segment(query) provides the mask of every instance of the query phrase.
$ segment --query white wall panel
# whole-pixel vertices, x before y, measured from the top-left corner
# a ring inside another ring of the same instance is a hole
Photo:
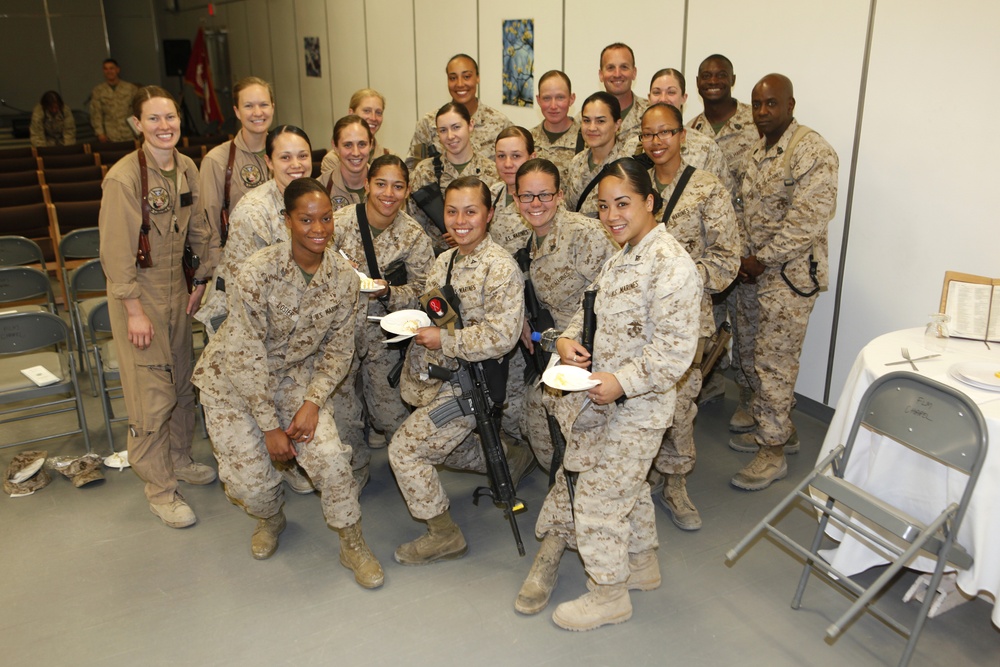
[[[366,33],[369,80],[369,86],[383,94],[387,99],[383,124],[380,129],[378,138],[381,145],[400,155],[406,156],[418,112],[416,100],[416,79],[413,61],[414,47],[414,19],[412,3],[398,0],[367,0],[365,5],[366,15]]]
[[[368,71],[365,23],[365,0],[326,0],[327,14],[327,38],[330,55],[328,65],[331,82],[329,91],[331,118],[326,131],[325,144],[321,144],[319,135],[313,139],[315,147],[329,146],[335,121],[347,114],[350,97],[354,91],[368,86]]]
[[[563,35],[562,30],[562,0],[509,0],[503,3],[479,1],[480,58],[479,62],[481,75],[480,98],[484,103],[503,112],[513,123],[530,129],[543,120],[536,102],[534,107],[522,107],[503,105],[502,86],[503,49],[502,32],[503,21],[513,19],[534,19],[534,91],[537,96],[537,82],[541,75],[552,69],[561,69]]]
[[[414,20],[416,31],[416,70],[417,110],[418,116],[437,109],[451,99],[448,93],[446,69],[448,60],[457,53],[465,53],[479,60],[478,47],[477,4],[468,0],[416,0],[414,4]],[[398,66],[405,67],[410,60],[406,55],[397,60]],[[483,82],[487,85],[493,85],[488,76]]]
[[[299,95],[301,106],[301,126],[310,137],[314,148],[327,147],[331,133],[333,112],[331,99],[332,75],[334,68],[331,59],[330,37],[328,29],[328,17],[326,4],[320,0],[294,0],[295,14],[295,49],[297,64]],[[304,37],[319,37],[321,77],[306,76]],[[276,43],[275,56],[288,48],[282,44]]]
[[[299,89],[300,76],[304,78],[304,51],[301,39],[296,32],[296,18],[293,0],[268,0],[268,23],[271,47],[272,81],[275,90],[276,102],[274,125],[283,124],[303,125],[302,106]]]
[[[572,113],[578,113],[583,100],[592,93],[604,89],[598,77],[601,50],[610,43],[621,42],[628,44],[635,52],[637,77],[633,87],[634,92],[644,97],[648,94],[650,77],[658,70],[667,67],[680,68],[682,51],[684,4],[683,0],[665,0],[656,3],[640,0],[620,0],[612,4],[605,0],[573,0],[566,3],[565,56],[565,71],[571,78],[578,102]]]
[[[246,9],[246,22],[244,27],[249,45],[249,71],[245,74],[256,76],[272,82],[274,77],[271,36],[268,28],[270,21],[267,0],[247,0],[243,3]],[[231,28],[231,32],[236,30],[235,23]]]
[[[870,339],[888,331],[925,325],[928,313],[937,312],[944,271],[953,270],[996,277],[1000,272],[997,248],[995,156],[1000,152],[1000,137],[995,131],[952,130],[953,113],[937,104],[937,98],[918,94],[922,87],[961,91],[973,109],[992,109],[1000,105],[1000,93],[990,82],[990,72],[1000,60],[1000,44],[994,35],[1000,22],[1000,3],[962,0],[945,7],[928,0],[879,0],[876,17],[865,108],[832,387],[831,402],[835,402],[857,353]]]
[[[708,55],[721,52],[733,61],[737,84],[733,94],[741,101],[749,102],[751,89],[760,78],[770,72],[781,72],[793,80],[796,103],[796,119],[819,132],[834,147],[840,159],[838,210],[829,227],[830,289],[819,296],[810,320],[796,391],[817,401],[823,401],[832,329],[837,272],[842,236],[869,7],[869,0],[846,0],[836,3],[827,3],[820,0],[771,0],[763,12],[760,6],[736,0],[717,0],[712,3],[691,3],[688,30],[687,77],[690,81],[689,100],[684,116],[692,117],[702,109],[695,84],[698,64]]]

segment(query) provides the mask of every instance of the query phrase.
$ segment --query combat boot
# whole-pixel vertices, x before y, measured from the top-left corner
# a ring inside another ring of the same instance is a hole
[[[316,490],[312,482],[299,468],[295,462],[292,461],[278,467],[279,472],[290,489],[297,494],[306,495],[313,493]]]
[[[554,623],[564,629],[574,631],[585,631],[598,628],[604,625],[623,623],[632,617],[632,606],[627,588],[624,583],[605,585],[595,585],[595,590],[587,593],[575,600],[558,605],[552,616]]]
[[[384,581],[384,572],[379,562],[370,550],[363,537],[360,520],[354,524],[337,530],[340,537],[340,564],[354,572],[356,582],[364,588],[373,589],[382,586]]]
[[[442,514],[427,520],[428,532],[413,541],[404,544],[397,548],[394,554],[395,562],[405,565],[424,565],[443,560],[456,559],[466,555],[468,548],[465,539],[458,525],[451,519],[449,511],[445,510]]]
[[[744,433],[753,429],[755,425],[754,420],[750,412],[750,404],[754,395],[750,388],[741,386],[740,391],[738,407],[732,416],[729,425],[729,430],[738,433]]]
[[[738,488],[750,491],[763,490],[773,483],[787,476],[787,465],[782,446],[761,446],[753,460],[731,479],[731,484]]]
[[[736,435],[731,437],[729,441],[729,447],[735,451],[746,453],[756,453],[759,447],[754,430],[750,432]],[[800,443],[797,431],[794,427],[792,433],[784,444],[784,453],[787,455],[793,455],[798,453],[800,449]]]
[[[358,469],[352,470],[352,474],[357,484],[359,497],[364,487],[370,482],[370,475],[369,466],[365,465],[364,467]]]
[[[184,528],[195,524],[197,520],[196,516],[190,507],[179,493],[175,493],[174,499],[170,502],[165,504],[152,504],[151,502],[149,506],[152,513],[161,519],[164,524],[172,528]]]
[[[523,614],[530,615],[537,614],[546,607],[558,580],[558,569],[562,555],[567,545],[564,539],[550,533],[546,535],[526,579],[522,585],[514,605],[516,611]]]
[[[278,546],[280,533],[286,528],[286,519],[282,509],[274,516],[267,518],[258,518],[256,527],[253,533],[251,541],[251,550],[253,558],[260,560],[266,559],[273,555]]]
[[[702,528],[702,521],[698,511],[689,498],[686,488],[686,476],[678,474],[670,474],[666,476],[666,481],[661,493],[654,498],[661,502],[669,513],[674,524],[679,528],[686,531],[694,531]]]
[[[701,407],[717,401],[725,397],[726,380],[718,368],[716,371],[711,373],[705,383],[704,383],[697,399],[697,405]]]
[[[651,591],[659,588],[662,582],[657,552],[651,549],[640,553],[629,553],[629,576],[625,583],[627,590]],[[598,585],[589,576],[587,582],[587,588],[591,591],[597,590]]]
[[[526,445],[519,443],[510,443],[507,447],[506,456],[512,482],[515,490],[517,489],[521,481],[537,466],[537,462],[531,449]]]

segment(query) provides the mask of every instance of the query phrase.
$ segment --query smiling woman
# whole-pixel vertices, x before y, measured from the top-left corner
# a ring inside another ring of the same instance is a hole
[[[339,119],[334,125],[333,138],[334,151],[337,155],[337,161],[328,163],[333,166],[329,172],[324,171],[320,178],[328,181],[327,188],[335,210],[361,202],[364,198],[369,159],[374,142],[374,133],[367,121],[356,115],[349,115]]]
[[[358,490],[349,465],[349,450],[340,440],[327,399],[348,373],[355,350],[355,328],[360,326],[359,279],[351,266],[336,253],[325,250],[334,228],[332,207],[323,185],[312,179],[297,179],[283,191],[284,218],[291,240],[270,246],[246,261],[230,288],[234,311],[218,334],[208,343],[194,372],[227,495],[257,521],[250,543],[253,557],[261,560],[273,555],[284,527],[282,478],[271,462],[297,459],[319,491],[325,520],[340,536],[340,563],[353,571],[356,582],[367,589],[383,585],[383,569],[366,544],[361,532]]]
[[[178,480],[205,485],[216,479],[211,467],[193,462],[191,455],[195,398],[190,378],[192,351],[191,314],[197,310],[207,281],[218,259],[218,250],[200,204],[197,171],[192,160],[174,150],[181,134],[177,103],[166,90],[152,85],[139,90],[134,97],[132,124],[144,135],[142,148],[117,162],[105,177],[99,218],[101,263],[107,276],[109,316],[118,351],[122,387],[129,417],[128,452],[132,467],[143,480],[151,511],[169,527],[180,528],[195,524],[196,516],[177,491]],[[182,269],[182,254],[186,244],[201,258],[190,295]]]

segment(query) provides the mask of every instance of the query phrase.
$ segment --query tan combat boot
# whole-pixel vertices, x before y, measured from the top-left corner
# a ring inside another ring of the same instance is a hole
[[[662,582],[657,552],[651,549],[637,554],[629,553],[629,576],[625,583],[627,590],[651,591],[659,588]],[[588,576],[587,583],[588,590],[593,591],[599,586]]]
[[[251,550],[253,558],[260,560],[267,559],[276,551],[279,541],[279,536],[286,526],[286,519],[282,509],[274,516],[264,519],[259,517],[251,541]]]
[[[362,534],[360,519],[357,523],[337,530],[340,538],[340,564],[354,572],[356,582],[364,588],[372,589],[380,587],[384,582],[384,573],[380,564],[367,545]]]
[[[687,531],[699,530],[702,526],[702,521],[698,511],[689,498],[686,488],[686,475],[670,474],[666,476],[666,483],[661,494],[657,497],[667,509],[674,524],[681,529]]]
[[[514,605],[516,612],[529,615],[536,614],[546,607],[557,582],[559,564],[563,553],[567,545],[564,539],[550,533],[546,535],[536,556],[528,575],[519,592]]]
[[[429,564],[440,560],[455,559],[464,556],[468,549],[464,536],[458,526],[451,518],[447,509],[442,514],[427,520],[428,532],[413,541],[404,544],[397,548],[394,554],[395,562],[405,565],[420,565]]]
[[[729,430],[738,433],[744,433],[753,429],[755,425],[754,420],[750,412],[750,404],[753,397],[752,389],[740,386],[740,391],[738,407],[731,418],[729,425]]]
[[[756,442],[756,428],[752,431],[732,436],[729,441],[729,447],[735,451],[746,453],[756,453],[760,445]],[[793,425],[792,433],[783,445],[785,455],[791,455],[797,454],[800,450],[800,441],[796,430]]]
[[[731,484],[738,488],[750,491],[763,490],[773,483],[787,476],[787,465],[782,446],[761,446],[753,460],[731,479]]]
[[[291,490],[297,494],[304,495],[312,494],[316,490],[312,482],[293,460],[283,464],[278,467],[279,472],[285,482]]]
[[[604,625],[623,623],[632,617],[632,605],[625,583],[604,585],[597,584],[594,590],[585,594],[578,599],[560,604],[553,613],[552,620],[561,628],[573,631],[585,631],[598,628]]]

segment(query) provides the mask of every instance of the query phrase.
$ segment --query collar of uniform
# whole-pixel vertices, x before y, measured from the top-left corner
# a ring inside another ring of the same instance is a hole
[[[667,234],[663,225],[657,224],[653,229],[649,231],[637,245],[624,247],[618,264],[631,264],[638,263],[643,255],[645,255],[647,247],[661,234]]]
[[[761,160],[765,157],[775,157],[782,156],[787,148],[791,139],[799,125],[794,117],[777,142],[769,148],[766,147],[766,137],[760,137],[754,151],[754,157]]]
[[[563,203],[560,203],[557,208],[548,233],[532,254],[533,259],[555,253],[557,250],[557,239],[561,226],[560,224],[568,214],[568,212]]]
[[[336,276],[337,268],[334,256],[340,256],[328,247],[324,254],[323,260],[308,284],[306,289],[311,289],[329,283]],[[300,267],[293,258],[291,241],[283,242],[287,247],[287,252],[283,255],[284,263],[280,271],[280,278],[286,282],[304,281]]]
[[[285,210],[283,195],[279,190],[275,178],[267,181],[261,186],[262,190],[262,196],[268,197],[271,201],[274,207],[274,210],[281,211]]]
[[[456,262],[454,266],[454,270],[461,268],[472,268],[478,265],[482,260],[484,254],[489,246],[491,246],[495,243],[487,233],[483,239],[476,247],[470,255],[460,255],[456,258]],[[459,251],[455,249],[456,254]]]

